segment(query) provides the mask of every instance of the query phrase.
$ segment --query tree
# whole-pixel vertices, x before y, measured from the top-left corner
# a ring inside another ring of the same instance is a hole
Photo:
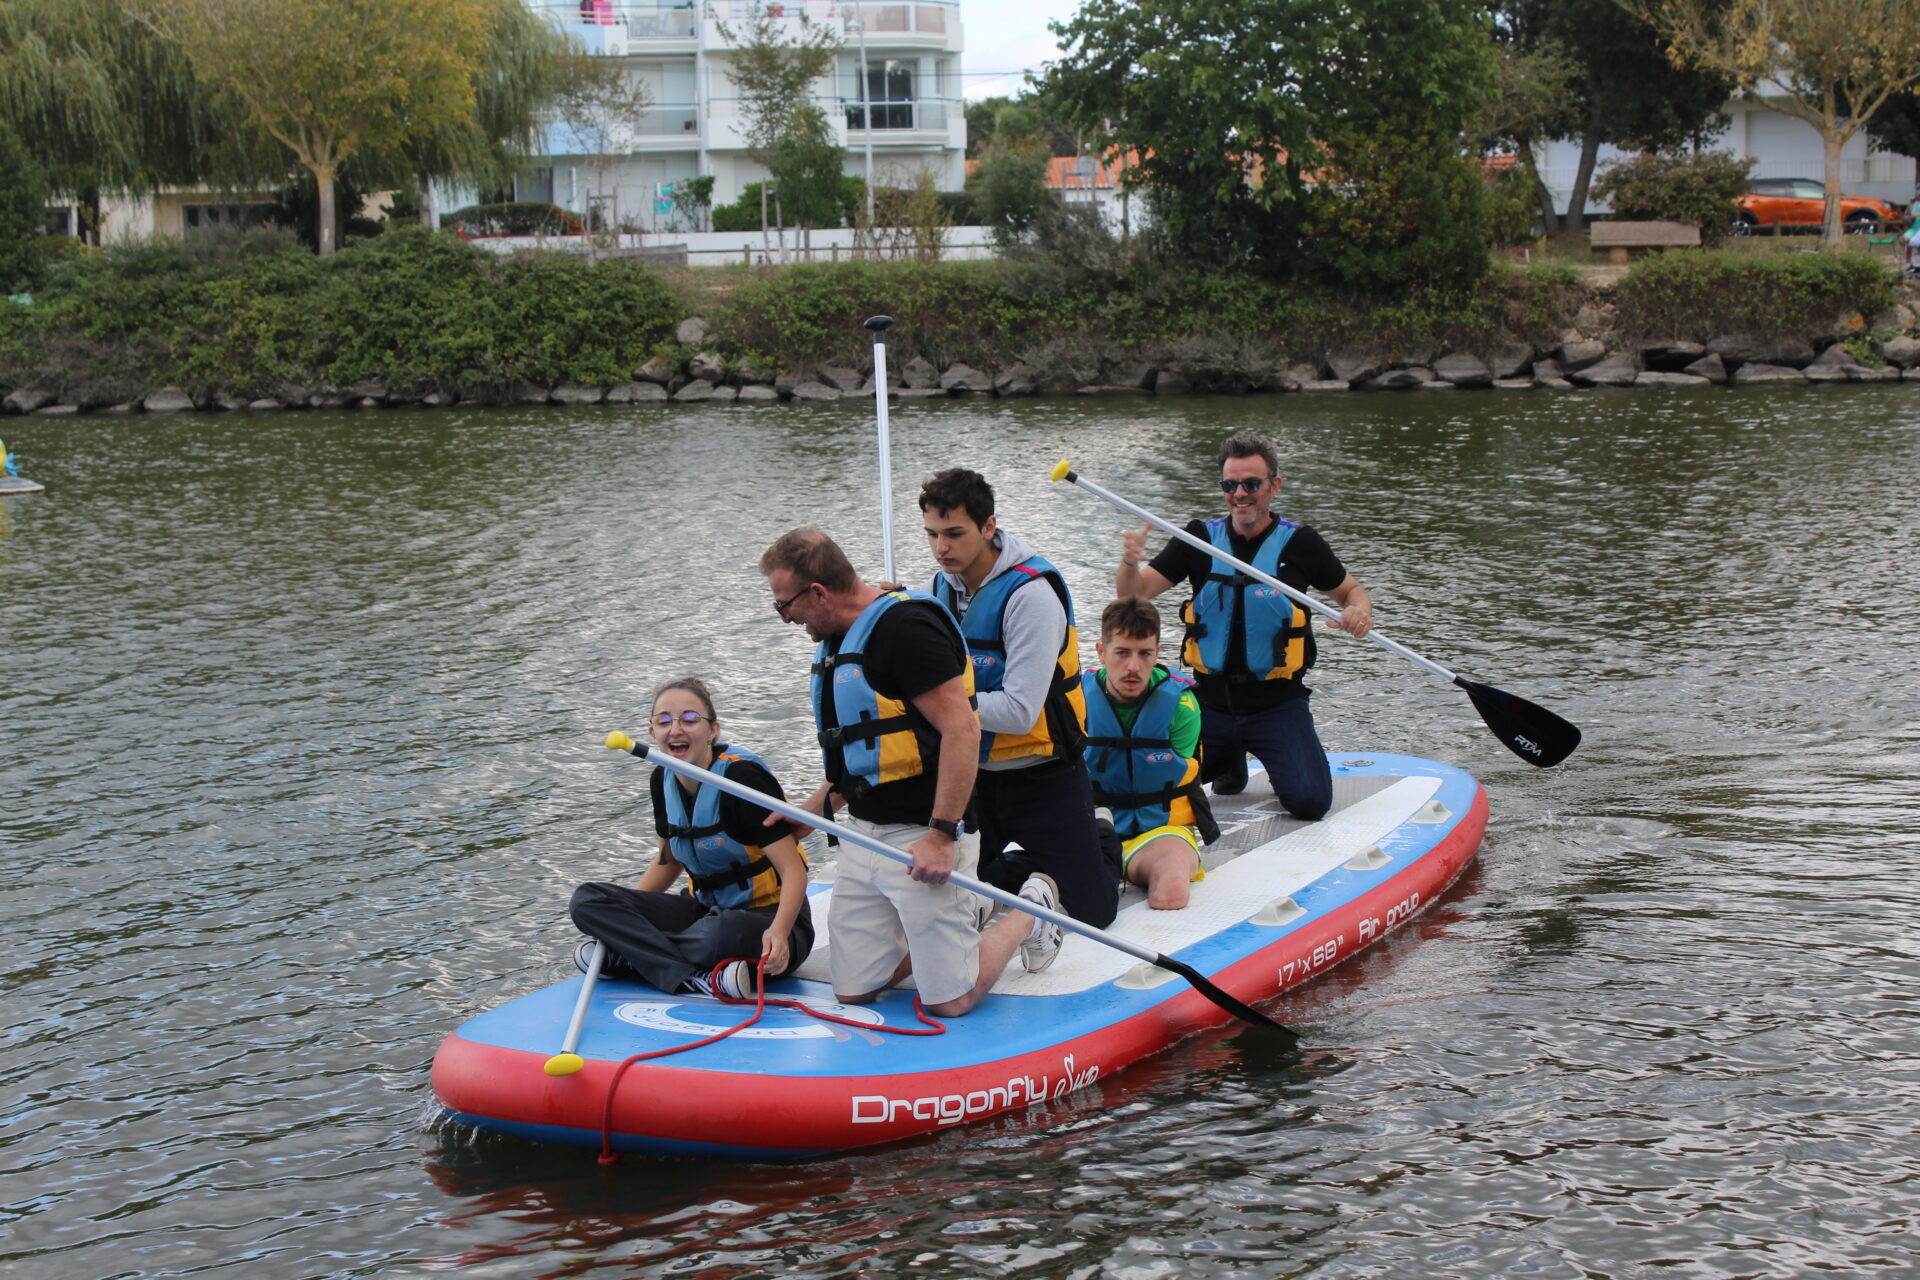
[[[1048,184],[1049,148],[1039,114],[1028,106],[1003,98],[988,138],[982,141],[977,163],[967,181],[983,224],[993,228],[996,242],[1004,249],[1041,235],[1046,223],[1060,213],[1061,201]]]
[[[832,69],[842,40],[834,29],[814,23],[803,13],[799,15],[796,35],[789,39],[781,18],[775,17],[769,7],[762,5],[753,8],[739,36],[723,22],[720,26],[721,35],[736,45],[728,71],[740,95],[748,156],[772,174],[781,157],[777,149],[790,132],[805,134],[815,128],[812,86]],[[797,163],[806,143],[799,141],[789,146],[787,160]]]
[[[1920,91],[1892,96],[1872,118],[1868,125],[1870,136],[1881,149],[1920,159]]]
[[[965,108],[967,131],[966,159],[977,159],[982,147],[993,135],[998,115],[1003,108],[1014,106],[1039,112],[1049,154],[1056,157],[1076,156],[1081,153],[1079,143],[1073,132],[1051,117],[1043,100],[1035,93],[1016,97],[998,95],[968,102]]]
[[[229,105],[198,84],[183,53],[130,16],[121,0],[9,0],[0,6],[0,122],[10,127],[54,193],[76,199],[83,205],[83,236],[98,235],[100,190],[146,192],[162,185],[284,179],[286,166],[250,132]]]
[[[42,174],[10,127],[0,122],[0,292],[9,292],[32,284],[38,274],[44,254],[47,185]]]
[[[1292,270],[1301,258],[1308,204],[1369,199],[1368,185],[1392,176],[1371,162],[1383,156],[1419,168],[1457,161],[1471,106],[1490,86],[1493,57],[1476,4],[1464,0],[1090,0],[1069,23],[1052,25],[1064,54],[1047,72],[1040,91],[1100,154],[1128,156],[1124,182],[1149,192],[1162,238],[1183,254],[1224,262],[1249,261],[1274,274]],[[1363,245],[1391,246],[1404,227],[1398,219],[1358,226]],[[1396,137],[1420,140],[1426,152],[1371,148],[1371,143]],[[1341,148],[1370,148],[1368,162],[1347,175]],[[1434,190],[1458,191],[1449,179]]]
[[[782,210],[793,226],[839,226],[844,216],[842,202],[847,180],[844,174],[844,149],[835,142],[832,128],[820,107],[808,100],[793,107],[783,133],[774,141],[768,169],[780,197]]]
[[[1910,0],[1618,0],[1660,30],[1677,65],[1702,67],[1726,76],[1749,92],[1765,81],[1777,82],[1787,94],[1776,100],[1785,111],[1811,124],[1822,137],[1826,194],[1823,247],[1835,251],[1843,245],[1840,211],[1841,153],[1847,141],[1895,97],[1920,85],[1920,5]]]
[[[613,168],[630,149],[642,115],[652,102],[648,85],[630,75],[618,60],[577,51],[567,58],[568,71],[556,102],[556,114],[569,135],[563,144],[554,145],[555,154],[578,154],[584,158],[592,179],[590,209],[599,214],[600,226],[591,215],[587,220],[589,230],[605,229],[608,203],[607,180]]]
[[[319,252],[326,256],[336,249],[335,185],[342,168],[356,157],[402,154],[408,140],[448,134],[476,117],[477,93],[497,4],[492,0],[273,0],[141,0],[144,21],[183,51],[201,85],[236,100],[248,124],[277,140],[316,180],[322,213]]]
[[[556,103],[580,70],[582,54],[555,26],[521,0],[491,0],[490,33],[476,86],[474,111],[469,116],[444,118],[435,129],[409,131],[391,151],[365,154],[349,167],[368,190],[391,185],[417,185],[423,194],[419,212],[423,226],[437,226],[431,195],[435,181],[457,181],[480,187],[508,185],[526,158],[540,150],[543,131]]]
[[[1609,144],[1632,150],[1661,150],[1697,141],[1717,128],[1734,85],[1727,76],[1704,68],[1676,66],[1666,55],[1660,35],[1646,21],[1624,16],[1617,0],[1503,0],[1497,22],[1512,44],[1525,51],[1558,53],[1571,61],[1575,73],[1566,86],[1568,112],[1559,116],[1543,137],[1577,139],[1582,147],[1568,202],[1565,230],[1578,231],[1584,227],[1586,205],[1600,145]]]

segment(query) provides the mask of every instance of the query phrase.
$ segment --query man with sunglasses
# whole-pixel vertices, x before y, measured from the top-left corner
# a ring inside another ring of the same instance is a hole
[[[1143,568],[1149,525],[1123,535],[1123,559],[1115,581],[1118,595],[1151,599],[1179,582],[1190,582],[1194,596],[1182,610],[1187,629],[1182,661],[1194,672],[1195,693],[1202,709],[1202,781],[1213,781],[1216,794],[1234,794],[1246,786],[1245,752],[1261,760],[1278,798],[1292,815],[1312,822],[1331,808],[1332,786],[1329,764],[1314,727],[1303,677],[1316,658],[1316,646],[1306,611],[1285,595],[1229,569],[1211,555],[1173,539]],[[1298,589],[1323,591],[1342,609],[1337,627],[1359,638],[1371,629],[1371,597],[1313,528],[1277,518],[1270,509],[1282,481],[1276,449],[1262,437],[1240,433],[1225,441],[1218,455],[1227,516],[1188,524],[1188,533]]]
[[[967,649],[953,616],[935,600],[918,592],[886,591],[864,583],[839,545],[818,529],[790,530],[767,549],[759,562],[781,621],[801,625],[817,645],[812,680],[812,700],[827,781],[800,807],[827,818],[844,807],[846,824],[912,856],[910,868],[846,841],[840,846],[829,918],[829,965],[836,997],[841,1003],[867,1003],[911,973],[928,1012],[949,1018],[967,1013],[991,988],[1018,949],[1029,968],[1038,968],[1029,952],[1036,939],[1051,943],[1047,959],[1060,948],[1060,928],[1023,912],[1011,912],[981,931],[975,896],[950,882],[954,872],[972,876],[978,866],[979,836],[961,825],[976,776],[981,737]]]

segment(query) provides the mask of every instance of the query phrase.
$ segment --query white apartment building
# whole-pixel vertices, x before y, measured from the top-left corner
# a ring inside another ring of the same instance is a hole
[[[842,35],[834,70],[812,90],[846,152],[845,171],[882,185],[901,185],[925,171],[940,190],[958,189],[964,181],[965,122],[960,73],[964,42],[957,0],[845,3],[840,0],[692,0],[683,4],[631,3],[626,0],[526,0],[529,5],[581,42],[592,54],[620,59],[629,76],[646,90],[651,106],[639,120],[604,137],[559,122],[547,130],[545,152],[515,184],[516,199],[549,200],[583,216],[596,207],[608,225],[651,231],[691,231],[672,203],[675,184],[698,175],[714,175],[713,206],[734,203],[747,185],[767,175],[747,157],[740,97],[728,71],[734,50],[749,19],[762,9],[792,38],[799,32],[801,15]],[[446,212],[466,193],[440,192],[436,203]]]

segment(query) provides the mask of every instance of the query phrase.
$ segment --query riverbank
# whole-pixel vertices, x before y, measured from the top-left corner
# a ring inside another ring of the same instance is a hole
[[[560,254],[488,255],[442,235],[397,233],[318,260],[270,236],[114,250],[64,265],[38,299],[0,309],[0,391],[6,413],[37,415],[495,404],[819,402],[873,394],[867,314],[891,313],[889,393],[904,399],[951,396],[1260,394],[1302,391],[1506,389],[1920,380],[1920,300],[1870,256],[1679,254],[1644,260],[1621,280],[1590,284],[1563,267],[1496,267],[1472,292],[1381,300],[1130,261],[1093,265],[1035,261],[963,263],[868,262],[731,271],[691,289],[675,276],[622,260],[594,265]]]

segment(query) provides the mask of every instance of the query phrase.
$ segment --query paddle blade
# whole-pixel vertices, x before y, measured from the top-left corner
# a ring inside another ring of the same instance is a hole
[[[1185,979],[1206,998],[1231,1015],[1256,1026],[1261,1026],[1278,1032],[1286,1038],[1289,1045],[1297,1044],[1297,1033],[1227,993],[1191,967],[1164,955],[1159,955],[1152,960],[1153,964],[1176,974]]]
[[[1490,730],[1519,757],[1530,764],[1544,768],[1556,765],[1569,756],[1581,741],[1581,731],[1568,721],[1530,701],[1496,688],[1456,676],[1455,681],[1468,695]]]

